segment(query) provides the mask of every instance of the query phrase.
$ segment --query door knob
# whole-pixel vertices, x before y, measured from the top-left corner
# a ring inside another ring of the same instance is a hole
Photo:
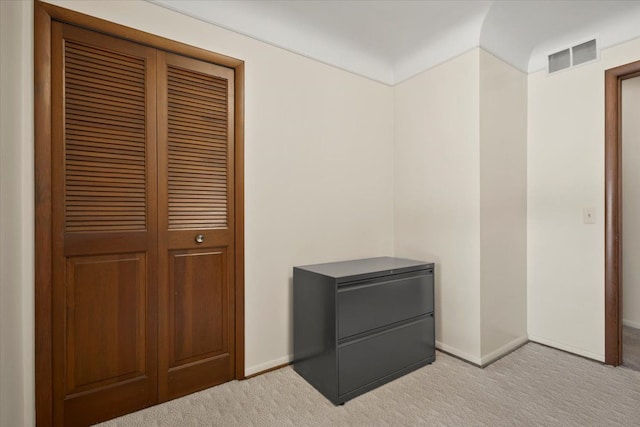
[[[196,235],[195,239],[196,243],[203,243],[204,239],[204,235],[203,234],[200,234]]]

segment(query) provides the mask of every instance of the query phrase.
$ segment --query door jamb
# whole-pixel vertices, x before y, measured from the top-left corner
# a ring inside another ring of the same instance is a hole
[[[605,364],[617,366],[622,363],[622,235],[622,192],[621,107],[621,82],[627,79],[640,76],[640,61],[631,63],[610,69],[605,71]]]
[[[244,274],[244,61],[185,44],[36,0],[34,6],[34,128],[35,150],[35,357],[36,425],[49,426],[53,424],[52,358],[52,250],[51,135],[51,21],[58,21],[104,33],[162,50],[194,58],[224,66],[235,71],[234,116],[235,126],[234,154],[235,162],[235,272],[235,366],[234,379],[245,379]]]

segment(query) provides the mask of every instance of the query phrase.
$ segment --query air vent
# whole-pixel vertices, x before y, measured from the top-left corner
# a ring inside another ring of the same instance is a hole
[[[597,40],[595,39],[590,40],[548,55],[548,73],[553,73],[579,65],[593,61],[598,58]]]
[[[571,56],[570,49],[565,49],[565,50],[549,55],[549,73],[555,72],[571,67]]]
[[[581,64],[597,59],[597,50],[596,41],[595,39],[572,47],[572,64],[573,66]]]

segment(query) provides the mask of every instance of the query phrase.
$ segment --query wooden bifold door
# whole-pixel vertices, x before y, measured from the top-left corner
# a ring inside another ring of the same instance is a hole
[[[233,145],[227,142],[233,138],[233,71],[208,63],[158,51],[158,109],[166,113],[166,118],[158,122],[158,162],[162,184],[158,191],[160,274],[160,306],[165,308],[160,315],[160,400],[167,400],[201,388],[203,384],[218,384],[230,380],[234,376],[232,298],[234,239],[233,190]]]
[[[51,23],[51,176],[51,349],[52,425],[88,425],[231,380],[236,377],[236,276],[234,109],[234,69],[55,21]]]

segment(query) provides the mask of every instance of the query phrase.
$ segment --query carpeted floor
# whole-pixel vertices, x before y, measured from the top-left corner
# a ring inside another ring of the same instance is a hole
[[[635,370],[640,371],[640,329],[632,328],[627,326],[623,326],[623,365]]]
[[[536,344],[530,343],[484,369],[479,369],[445,354],[438,353],[436,362],[346,403],[343,407],[334,407],[289,367],[240,382],[235,381],[101,424],[108,426],[426,426],[638,426],[640,422],[640,373],[623,367],[615,368]]]

